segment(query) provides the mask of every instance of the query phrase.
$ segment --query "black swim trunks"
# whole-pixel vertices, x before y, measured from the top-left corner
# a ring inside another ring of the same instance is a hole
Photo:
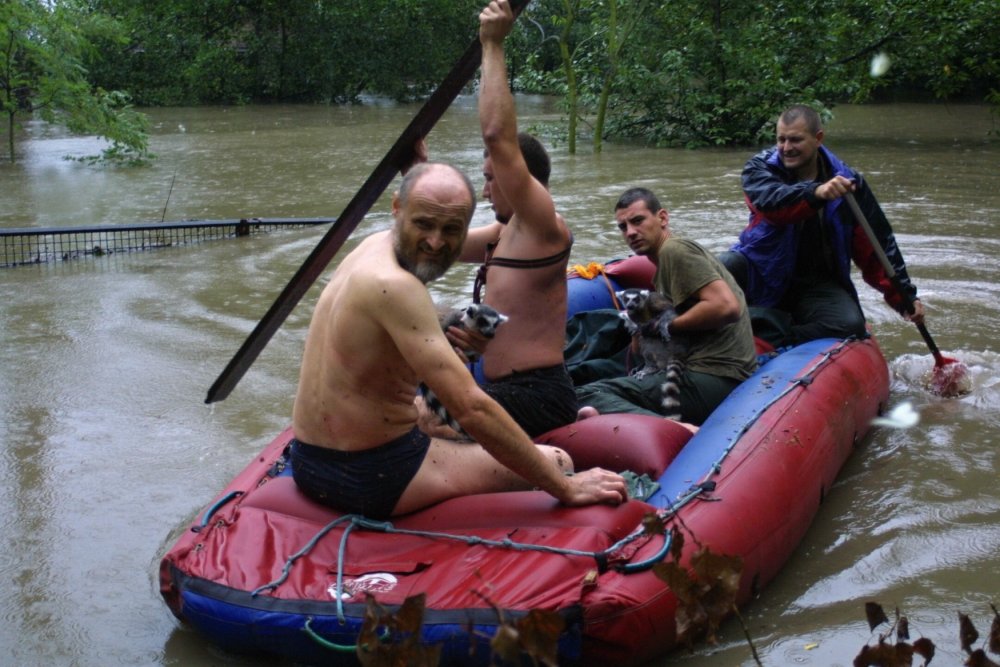
[[[343,512],[360,514],[373,519],[388,519],[403,493],[419,469],[430,445],[430,438],[416,427],[409,433],[378,447],[356,451],[342,451],[311,445],[293,439],[290,448],[292,474],[297,485],[305,495],[318,502]]]
[[[564,363],[556,366],[515,373],[483,384],[482,389],[502,406],[512,417],[532,438],[576,420],[578,404],[572,381]]]

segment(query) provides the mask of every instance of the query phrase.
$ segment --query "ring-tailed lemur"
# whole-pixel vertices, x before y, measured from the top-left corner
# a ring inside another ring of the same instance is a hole
[[[669,419],[680,419],[679,383],[689,349],[689,341],[686,336],[671,335],[667,327],[677,314],[671,301],[657,292],[645,289],[630,288],[615,293],[624,310],[620,314],[633,338],[638,339],[639,352],[643,365],[632,373],[639,378],[648,373],[665,370],[665,381],[661,387],[662,403]]]
[[[457,326],[463,329],[477,332],[487,338],[491,339],[495,336],[497,327],[509,319],[506,315],[499,313],[491,307],[484,304],[471,304],[464,308],[452,310],[441,319],[442,330],[446,331],[451,326]],[[450,415],[445,407],[429,387],[422,383],[421,388],[427,407],[439,417],[443,423],[450,427],[465,439],[471,439],[458,423]],[[481,356],[474,350],[463,350],[469,362],[476,362]]]
[[[441,327],[445,332],[451,326],[456,326],[463,329],[477,332],[487,338],[491,339],[495,336],[497,327],[509,319],[506,315],[501,314],[491,307],[484,304],[470,304],[469,306],[459,309],[454,309],[441,318]],[[478,361],[480,354],[474,350],[463,350],[466,356],[470,362]]]

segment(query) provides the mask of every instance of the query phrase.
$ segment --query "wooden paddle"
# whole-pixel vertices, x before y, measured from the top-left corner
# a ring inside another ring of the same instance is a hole
[[[955,358],[946,357],[941,353],[924,324],[918,322],[917,328],[934,357],[935,365],[931,386],[933,392],[942,396],[956,396],[967,392],[967,368]],[[894,269],[857,202],[852,192],[846,192],[844,198],[855,218],[862,227],[886,273],[904,300],[907,312],[913,313],[915,309],[913,300],[903,287]]]
[[[210,388],[204,402],[211,403],[225,399],[302,297],[320,275],[356,227],[399,172],[413,161],[415,142],[427,135],[471,78],[481,63],[481,44],[477,35],[441,83],[417,113],[368,178],[281,293]],[[511,0],[510,5],[516,17],[530,0]]]

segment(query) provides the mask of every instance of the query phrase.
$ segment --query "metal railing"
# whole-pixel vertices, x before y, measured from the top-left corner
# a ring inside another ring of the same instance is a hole
[[[109,255],[117,253],[151,250],[226,238],[236,238],[285,229],[332,223],[335,218],[244,218],[239,219],[74,227],[0,229],[0,268]]]

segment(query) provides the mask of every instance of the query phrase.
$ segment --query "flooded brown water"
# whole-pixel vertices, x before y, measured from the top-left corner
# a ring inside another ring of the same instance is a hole
[[[7,664],[92,665],[257,665],[267,660],[223,654],[174,620],[157,594],[156,565],[174,536],[289,420],[301,347],[316,289],[307,294],[226,401],[206,407],[205,392],[326,230],[314,228],[159,250],[0,270],[0,497],[5,545],[1,557],[0,640]],[[922,378],[933,362],[920,336],[861,284],[862,301],[893,371],[891,404],[911,401],[922,416],[918,426],[904,430],[876,429],[850,460],[804,541],[776,581],[743,612],[764,665],[848,665],[870,637],[862,605],[870,599],[908,614],[914,636],[928,636],[939,646],[935,664],[961,664],[957,613],[968,613],[984,635],[992,618],[988,603],[1000,604],[1000,486],[998,480],[1000,381],[1000,142],[985,139],[992,122],[985,107],[889,105],[836,108],[826,144],[867,175],[890,219],[928,312],[928,327],[943,350],[971,367],[975,390],[962,399],[940,399],[923,390]],[[99,144],[32,123],[19,138],[20,162],[0,165],[0,227],[118,224],[161,220],[337,216],[409,119],[415,107],[373,106],[342,108],[284,106],[153,110],[153,165],[139,169],[93,168],[61,157],[97,153]],[[641,184],[656,190],[669,208],[674,231],[720,251],[733,242],[746,220],[738,175],[751,150],[659,150],[610,145],[602,155],[567,155],[563,145],[553,145],[553,194],[575,233],[574,263],[624,256],[625,249],[611,221],[613,201],[625,187]],[[461,98],[429,137],[433,157],[456,163],[482,185],[475,99]],[[740,626],[727,623],[718,646],[665,657],[655,664],[706,667],[753,664]],[[432,288],[441,301],[458,304],[468,295],[473,271],[462,266]],[[523,129],[560,116],[550,99],[519,98]],[[388,199],[382,198],[354,238],[389,225]],[[481,206],[476,220],[488,220],[488,208]]]

